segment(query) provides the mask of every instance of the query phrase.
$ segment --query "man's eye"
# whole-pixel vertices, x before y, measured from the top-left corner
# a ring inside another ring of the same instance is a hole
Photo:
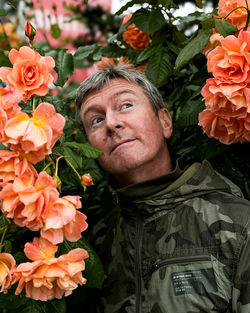
[[[125,105],[124,103],[121,107],[121,109],[126,109],[133,106],[131,105],[133,104],[127,103]]]
[[[103,118],[95,118],[92,122],[93,126],[95,124],[101,123],[99,122],[103,121]]]

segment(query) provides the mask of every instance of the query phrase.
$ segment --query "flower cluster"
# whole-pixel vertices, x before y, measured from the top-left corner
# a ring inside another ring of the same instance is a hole
[[[145,49],[148,45],[150,40],[150,36],[146,33],[138,29],[134,23],[131,23],[123,33],[123,39],[133,48],[137,50]],[[122,20],[122,25],[126,24],[132,16],[132,14],[127,14],[126,16],[125,14],[123,21]]]
[[[209,137],[215,138],[225,144],[231,144],[237,142],[241,142],[250,141],[250,42],[250,28],[240,30],[234,35],[230,35],[224,38],[214,31],[204,52],[207,57],[207,66],[208,72],[212,73],[213,77],[208,79],[201,92],[205,101],[206,109],[199,114],[199,124]],[[219,1],[219,12],[220,16],[227,16],[227,12],[240,5],[240,1]],[[229,20],[236,23],[234,18],[237,13],[237,22],[247,19],[246,18],[244,9],[238,9],[232,12],[233,16]],[[242,25],[241,23],[236,26]]]
[[[0,150],[0,209],[5,220],[12,219],[16,225],[27,228],[32,231],[40,231],[40,238],[35,238],[32,243],[26,243],[24,252],[29,259],[34,261],[17,265],[12,255],[7,253],[0,253],[0,291],[5,293],[13,284],[18,283],[16,294],[20,294],[25,286],[27,297],[44,301],[69,295],[78,286],[86,283],[86,279],[82,277],[82,272],[85,268],[84,259],[88,258],[88,253],[83,249],[75,249],[66,254],[56,258],[57,244],[62,243],[64,239],[75,242],[81,238],[81,234],[87,227],[86,216],[78,210],[81,208],[80,196],[67,195],[60,197],[56,164],[53,178],[45,171],[46,167],[39,172],[35,169],[36,164],[52,153],[52,149],[62,134],[65,123],[65,119],[61,114],[57,113],[53,105],[42,100],[41,99],[36,107],[36,99],[47,94],[49,89],[49,85],[54,79],[51,72],[56,64],[51,56],[42,56],[31,47],[23,46],[18,50],[12,49],[8,55],[13,67],[0,67],[0,78],[2,82],[0,89],[0,142],[5,146],[7,150]],[[28,113],[22,109],[22,104],[28,102],[32,96],[33,111]],[[31,41],[34,34],[29,23],[26,28],[27,35]],[[92,183],[91,175],[86,174],[86,186]]]

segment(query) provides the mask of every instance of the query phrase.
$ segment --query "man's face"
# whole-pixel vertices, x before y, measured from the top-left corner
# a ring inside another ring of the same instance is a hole
[[[165,141],[171,134],[171,119],[166,109],[163,109],[158,118],[153,111],[148,99],[140,86],[122,79],[112,79],[110,83],[104,86],[97,92],[89,95],[82,105],[81,112],[81,117],[85,128],[89,143],[103,152],[103,154],[98,160],[103,169],[109,172],[118,178],[128,174],[133,176],[136,172],[153,171],[155,167],[159,166],[159,162],[166,162],[167,146]]]

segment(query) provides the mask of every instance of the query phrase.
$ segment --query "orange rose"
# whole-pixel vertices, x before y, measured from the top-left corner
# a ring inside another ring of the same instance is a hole
[[[223,82],[230,83],[250,83],[250,52],[249,54],[250,46],[250,31],[245,31],[241,30],[238,37],[232,35],[225,38],[221,39],[221,45],[212,50],[207,56],[208,61],[207,66],[209,72],[213,73],[213,76]]]
[[[223,36],[219,34],[215,28],[214,27],[213,31],[212,35],[211,35],[208,43],[205,48],[205,50],[204,48],[202,52],[207,58],[208,53],[218,46],[221,46],[221,39],[224,38]]]
[[[220,0],[218,4],[218,14],[220,18],[224,18],[227,16],[227,20],[232,24],[237,26],[238,30],[246,26],[247,14],[247,10],[243,8],[242,7],[246,7],[246,1],[244,0]],[[248,0],[247,0],[248,4],[249,7],[250,5],[250,1]],[[234,9],[238,7],[242,8],[235,10]],[[231,11],[232,13],[228,15]]]
[[[250,114],[250,88],[246,85],[234,84],[230,84],[222,83],[215,79],[211,78],[206,80],[206,85],[202,88],[201,93],[205,100],[206,107],[210,109],[211,111],[216,112],[220,111],[220,115],[228,116],[234,117],[241,118],[246,118],[248,112]]]
[[[202,126],[203,130],[207,135],[208,137],[216,139],[223,143],[228,145],[239,141],[244,142],[243,134],[244,126],[244,120],[237,119],[234,117],[225,116],[221,116],[213,112],[208,109],[206,109],[199,114],[199,125]]]
[[[50,72],[54,68],[55,64],[54,59],[49,56],[42,57],[39,53],[30,48],[26,46],[22,46],[19,51],[12,49],[9,54],[9,58],[12,64],[13,64],[13,68],[9,68],[5,67],[0,68],[0,78],[4,81],[9,85],[13,86],[15,89],[23,94],[27,100],[34,94],[41,96],[47,95],[48,89],[48,84],[54,81],[53,77]]]
[[[0,193],[0,200],[2,200],[2,204],[1,211],[9,218],[13,218],[15,223],[19,226],[23,227],[25,226],[31,230],[36,231],[41,229],[44,225],[44,219],[43,217],[50,204],[58,199],[59,195],[52,177],[45,172],[40,172],[36,180],[34,181],[26,177],[16,177],[13,183],[6,184]]]
[[[138,29],[134,23],[131,23],[123,33],[123,39],[132,47],[137,50],[145,49],[148,45],[150,40],[150,38],[148,34]],[[123,21],[122,20],[122,25],[128,22],[129,20],[132,16],[132,14],[127,14],[126,16],[125,14]]]
[[[16,91],[13,87],[8,86],[4,88],[0,88],[0,107],[6,112],[7,116],[8,119],[14,117],[17,113],[21,111],[21,109],[17,102],[19,102],[25,99],[24,98],[22,94]]]
[[[20,47],[21,39],[21,38],[14,30],[15,27],[14,24],[8,22],[2,25],[0,23],[0,32],[1,34],[6,33],[6,34],[8,38],[8,42],[7,39],[1,39],[0,44],[0,48],[8,50],[10,45],[11,48],[16,48],[16,49]]]
[[[143,65],[136,67],[129,61],[127,57],[113,58],[102,57],[101,59],[102,60],[97,63],[97,68],[98,70],[104,68],[111,67],[117,65],[126,65],[130,68],[132,69],[135,68],[143,72],[146,70],[146,66]]]
[[[6,150],[0,150],[0,192],[2,188],[2,187],[6,185],[7,183],[12,182],[14,181],[15,177],[19,177],[27,179],[27,178],[31,180],[32,181],[34,181],[38,174],[37,173],[34,167],[30,164],[29,164],[25,158],[22,161],[19,157],[19,153],[17,152],[10,151]]]
[[[65,121],[64,117],[56,112],[53,106],[48,103],[40,103],[33,113],[33,117],[31,119],[26,113],[20,112],[14,117],[7,121],[4,130],[6,136],[2,141],[3,145],[12,144],[11,149],[25,154],[26,158],[32,163],[35,164],[45,158],[45,155],[50,154],[52,148],[61,135],[64,127]]]
[[[19,282],[15,294],[17,295],[21,293],[24,287],[26,291],[26,297],[32,298],[36,300],[46,301],[54,298],[61,299],[63,295],[67,296],[71,294],[73,290],[77,288],[78,284],[82,285],[86,283],[86,279],[83,277],[81,272],[85,269],[85,264],[84,259],[88,258],[88,254],[86,250],[78,248],[72,250],[68,253],[57,258],[54,256],[57,250],[56,246],[52,244],[44,238],[34,238],[33,242],[25,244],[25,248],[24,251],[26,255],[32,262],[21,263],[15,271],[13,283]]]
[[[16,263],[15,260],[12,255],[11,255],[7,253],[0,253],[0,285],[1,287],[0,292],[8,293],[7,292],[7,290],[11,287],[12,277],[14,271],[16,267]]]
[[[88,226],[86,222],[86,216],[77,210],[77,209],[81,208],[81,202],[79,196],[65,196],[58,199],[50,205],[44,216],[45,224],[41,231],[41,237],[45,238],[54,244],[62,243],[64,237],[70,241],[78,241],[81,237],[81,232],[85,230]]]

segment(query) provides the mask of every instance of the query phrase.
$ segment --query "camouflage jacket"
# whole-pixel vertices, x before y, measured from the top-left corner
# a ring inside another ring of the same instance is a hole
[[[179,167],[169,174],[155,179],[120,189],[115,192],[118,204],[107,216],[96,225],[93,233],[95,240],[95,247],[104,265],[105,275],[102,291],[102,307],[95,306],[95,311],[103,313],[174,313],[223,312],[250,312],[250,207],[249,202],[241,197],[241,193],[238,187],[217,172],[213,170],[209,162],[205,161],[201,164],[195,163],[185,171],[181,171]]]

